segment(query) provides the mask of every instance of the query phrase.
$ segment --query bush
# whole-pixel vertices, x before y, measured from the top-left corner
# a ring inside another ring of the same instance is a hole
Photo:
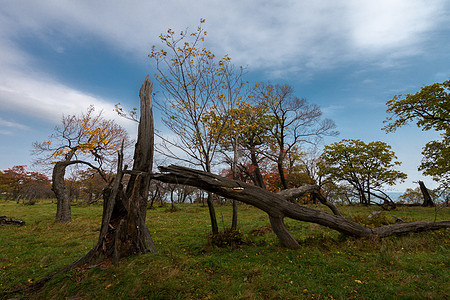
[[[244,237],[242,231],[229,228],[219,232],[219,233],[210,235],[210,239],[212,244],[219,247],[227,247],[231,246],[231,247],[239,245],[245,244]]]
[[[370,228],[381,227],[379,226],[389,225],[395,223],[395,219],[392,217],[387,215],[380,211],[373,211],[369,216],[359,215],[354,215],[349,218],[350,220],[358,223]]]

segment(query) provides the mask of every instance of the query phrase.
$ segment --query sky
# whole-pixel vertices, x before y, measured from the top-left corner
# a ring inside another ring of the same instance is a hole
[[[366,142],[381,140],[391,145],[399,160],[403,163],[399,169],[409,175],[407,181],[393,188],[399,191],[418,185],[414,181],[423,180],[431,189],[437,185],[418,171],[422,148],[428,141],[439,138],[439,133],[422,131],[412,124],[388,134],[381,130],[387,116],[385,102],[398,94],[416,93],[423,86],[450,79],[450,0],[320,0],[316,1],[296,0],[230,0],[226,1],[208,0],[123,1],[81,0],[74,1],[62,0],[1,0],[0,12],[0,165],[0,171],[16,165],[27,165],[32,169],[32,142],[45,140],[60,122],[63,115],[78,114],[84,111],[91,105],[126,128],[132,136],[136,135],[136,123],[117,117],[113,110],[115,104],[120,102],[128,109],[139,105],[138,91],[148,73],[152,79],[155,73],[155,65],[148,56],[153,45],[160,45],[158,37],[169,28],[178,31],[188,28],[195,30],[202,18],[206,19],[207,46],[219,56],[229,54],[234,64],[247,67],[247,81],[291,84],[297,96],[320,106],[325,116],[335,121],[340,136],[324,139],[323,145],[346,139],[360,139]],[[161,123],[155,111],[156,127],[162,131]]]

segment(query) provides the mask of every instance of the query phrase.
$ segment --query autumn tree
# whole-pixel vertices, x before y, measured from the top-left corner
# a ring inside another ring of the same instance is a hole
[[[52,187],[57,199],[57,206],[56,221],[64,223],[69,222],[71,218],[70,199],[68,195],[64,180],[67,167],[73,165],[85,165],[96,170],[103,175],[103,168],[114,160],[116,153],[120,148],[122,141],[125,141],[125,145],[129,146],[129,140],[127,132],[119,125],[112,120],[108,120],[103,117],[101,112],[96,114],[93,106],[90,106],[85,113],[78,115],[73,115],[63,116],[61,125],[57,126],[54,132],[46,141],[33,143],[33,154],[37,156],[37,162],[44,164],[50,163],[54,165],[52,175]]]
[[[284,164],[287,157],[294,147],[298,147],[303,144],[316,144],[318,140],[325,136],[333,136],[339,133],[333,129],[336,127],[334,122],[329,119],[322,119],[322,111],[317,105],[309,104],[305,99],[301,99],[295,96],[293,88],[288,85],[281,85],[261,84],[256,97],[258,97],[267,103],[268,113],[272,118],[272,123],[269,128],[272,139],[272,145],[273,153],[268,153],[268,157],[276,163],[281,183],[284,190],[289,188],[288,182],[286,178]]]
[[[265,157],[261,154],[267,150],[270,137],[269,132],[270,124],[272,120],[267,114],[267,107],[265,103],[256,100],[256,103],[247,103],[240,108],[239,117],[242,121],[240,123],[241,125],[238,133],[239,139],[239,145],[243,152],[242,158],[244,159],[240,165],[241,172],[247,173],[254,183],[256,185],[265,188],[264,180],[261,169],[261,164]]]
[[[260,157],[261,157],[259,149],[265,142],[264,133],[268,132],[265,124],[267,119],[263,117],[265,109],[260,103],[254,103],[252,96],[248,93],[245,97],[245,92],[235,94],[238,98],[233,101],[223,110],[215,110],[208,112],[204,119],[212,134],[218,134],[217,128],[223,128],[220,133],[218,150],[222,154],[223,162],[230,166],[230,177],[234,179],[239,179],[250,178],[258,186],[264,187],[264,181],[259,167]],[[233,216],[231,229],[235,230],[237,227],[237,202],[233,199]]]
[[[386,201],[390,200],[382,190],[385,185],[390,186],[395,184],[399,181],[405,180],[407,176],[403,173],[394,169],[395,166],[399,166],[401,163],[395,160],[396,157],[390,146],[383,142],[377,141],[366,143],[360,140],[350,140],[346,139],[326,146],[320,158],[319,168],[321,173],[331,181],[344,182],[348,183],[353,189],[354,193],[360,200],[361,204],[369,205],[372,201],[372,196]]]
[[[415,205],[420,205],[424,202],[423,195],[423,194],[420,187],[417,187],[413,189],[411,188],[407,188],[405,192],[401,195],[398,198],[399,201],[406,204]],[[438,198],[437,194],[433,191],[429,191],[431,195],[434,199]]]
[[[25,165],[18,165],[0,172],[0,192],[5,194],[7,200],[15,200],[18,204],[20,200],[27,201],[25,200],[32,201],[39,198],[48,198],[53,197],[50,186],[51,186],[49,178],[44,174],[27,170]]]
[[[157,73],[156,78],[163,92],[164,100],[156,104],[162,113],[164,123],[177,137],[173,140],[162,137],[163,143],[163,150],[159,152],[173,159],[181,160],[191,165],[197,166],[208,172],[212,172],[212,166],[218,150],[220,140],[226,129],[228,122],[222,122],[218,128],[212,128],[207,125],[205,118],[212,112],[222,112],[228,109],[239,96],[240,90],[243,84],[242,80],[243,68],[235,68],[231,63],[231,59],[227,56],[218,59],[210,50],[203,46],[207,32],[200,25],[197,30],[191,33],[187,30],[176,33],[170,29],[159,37],[163,45],[160,50],[154,46],[149,56],[156,62]],[[211,193],[207,201],[209,209],[213,233],[217,233],[218,229],[214,206]],[[185,157],[175,154],[173,149],[177,149],[185,153]],[[205,20],[201,20],[202,25]]]
[[[447,187],[450,182],[450,153],[449,149],[450,141],[450,79],[441,83],[435,83],[428,86],[422,87],[420,91],[414,94],[397,95],[387,102],[387,111],[390,115],[385,122],[386,126],[383,129],[387,132],[394,132],[394,131],[410,122],[415,122],[418,127],[425,131],[434,130],[441,133],[442,139],[439,141],[432,141],[426,144],[423,150],[423,159],[419,169],[426,175],[430,175],[435,180]]]

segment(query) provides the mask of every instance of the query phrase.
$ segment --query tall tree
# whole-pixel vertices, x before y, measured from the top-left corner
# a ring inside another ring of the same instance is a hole
[[[167,33],[160,36],[163,47],[158,51],[154,45],[149,56],[156,61],[157,74],[156,78],[165,95],[164,101],[157,104],[163,115],[163,122],[177,136],[174,141],[163,137],[164,149],[161,153],[172,158],[185,161],[186,163],[200,167],[210,173],[219,145],[219,141],[226,130],[227,122],[222,123],[221,126],[211,131],[205,119],[211,111],[223,112],[233,104],[239,97],[240,90],[243,84],[241,80],[244,68],[234,68],[229,57],[225,56],[219,59],[209,50],[201,44],[205,41],[206,32],[200,25],[195,32],[182,31],[178,34],[169,29]],[[211,193],[207,201],[209,209],[213,234],[218,232],[217,221]],[[175,148],[184,152],[187,156],[183,158],[173,153]],[[205,20],[201,20],[202,25]]]
[[[379,141],[371,142],[367,144],[360,140],[345,140],[325,146],[324,151],[320,158],[319,168],[321,173],[333,181],[343,181],[348,183],[353,189],[360,200],[360,203],[367,205],[371,203],[371,196],[372,196],[388,201],[387,195],[382,190],[383,186],[388,185],[394,185],[398,180],[403,181],[407,176],[403,173],[394,169],[394,167],[400,165],[400,162],[395,161],[396,157],[390,146],[383,142]]]
[[[127,132],[119,125],[112,120],[103,119],[102,113],[95,114],[93,106],[90,106],[85,113],[78,115],[73,115],[63,116],[61,125],[56,127],[54,132],[46,141],[33,143],[33,154],[38,156],[37,163],[50,163],[54,164],[52,175],[52,187],[57,199],[57,208],[56,219],[58,222],[65,223],[71,221],[70,199],[68,195],[64,180],[65,173],[68,166],[79,164],[86,165],[97,170],[99,174],[103,174],[102,170],[105,165],[112,162],[123,140],[128,147],[129,141]]]
[[[432,141],[426,144],[422,153],[424,157],[419,169],[426,175],[430,175],[435,180],[447,187],[450,182],[450,153],[449,149],[450,141],[450,79],[441,83],[435,83],[428,86],[422,87],[420,91],[414,94],[397,95],[387,102],[387,111],[390,115],[385,122],[387,124],[383,129],[387,132],[392,132],[410,122],[415,122],[418,127],[425,131],[432,130],[441,132],[442,140],[438,141]]]
[[[293,88],[288,85],[282,85],[260,84],[259,92],[256,96],[263,100],[267,103],[268,113],[272,116],[273,120],[270,129],[271,135],[273,139],[273,154],[268,156],[272,160],[277,164],[278,171],[283,188],[288,190],[288,183],[286,179],[284,164],[286,158],[294,147],[299,147],[302,143],[314,144],[324,136],[333,136],[339,133],[333,129],[336,127],[334,122],[329,119],[321,119],[322,113],[319,107],[313,104],[308,104],[305,99],[301,99],[295,96]]]

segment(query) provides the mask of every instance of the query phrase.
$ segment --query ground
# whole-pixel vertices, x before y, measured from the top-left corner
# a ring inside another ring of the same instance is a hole
[[[105,264],[93,267],[75,269],[64,275],[58,276],[36,294],[17,294],[26,298],[53,299],[77,297],[84,299],[116,298],[121,299],[149,298],[154,299],[210,299],[240,298],[249,299],[382,299],[388,298],[409,299],[425,298],[440,299],[450,298],[450,230],[416,233],[382,239],[357,239],[345,237],[338,233],[318,225],[288,220],[289,231],[301,242],[301,249],[292,250],[282,247],[270,229],[268,217],[262,212],[248,205],[239,205],[239,225],[245,244],[222,248],[212,246],[208,239],[210,231],[208,209],[200,204],[177,205],[178,211],[170,212],[169,206],[148,210],[147,224],[160,253],[129,257],[121,261],[118,267]],[[53,222],[57,206],[46,200],[31,206],[25,206],[11,202],[0,202],[0,214],[26,221],[26,226],[0,226],[0,292],[32,283],[50,273],[59,269],[85,254],[95,243],[98,237],[101,220],[102,206],[73,207],[72,222],[64,225]],[[388,213],[383,212],[384,220],[393,220],[391,214],[406,220],[435,220],[435,208],[405,207]],[[366,223],[367,218],[377,207],[340,207],[343,214]],[[231,205],[217,205],[217,213],[221,229],[229,227],[231,222]],[[450,207],[438,211],[437,220],[450,219]]]

